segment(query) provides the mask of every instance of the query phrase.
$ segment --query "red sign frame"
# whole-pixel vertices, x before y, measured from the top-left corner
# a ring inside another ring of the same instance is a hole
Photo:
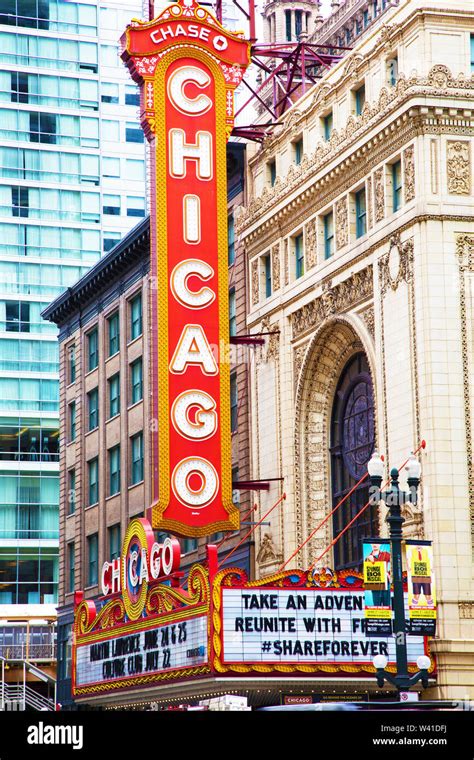
[[[153,22],[132,22],[122,39],[124,49],[122,56],[141,91],[141,122],[150,143],[151,187],[151,273],[154,296],[152,300],[152,423],[151,434],[152,466],[152,527],[179,535],[197,537],[239,528],[239,508],[232,501],[232,468],[231,445],[227,238],[226,141],[233,127],[234,93],[250,60],[249,44],[238,34],[227,32],[208,11],[189,0],[170,5]]]

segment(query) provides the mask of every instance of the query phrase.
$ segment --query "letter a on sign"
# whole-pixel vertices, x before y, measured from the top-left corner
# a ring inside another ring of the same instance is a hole
[[[140,88],[141,124],[150,143],[151,171],[150,225],[151,275],[156,288],[151,291],[152,418],[150,445],[152,460],[152,527],[180,535],[196,537],[239,528],[239,509],[232,501],[230,410],[230,365],[217,349],[229,344],[227,250],[226,143],[234,124],[234,93],[250,61],[250,44],[239,35],[227,31],[207,9],[190,0],[170,4],[151,22],[132,21],[122,38],[122,57]]]

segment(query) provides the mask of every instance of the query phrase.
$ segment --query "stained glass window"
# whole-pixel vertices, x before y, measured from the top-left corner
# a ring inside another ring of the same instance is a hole
[[[365,353],[358,353],[349,360],[341,374],[335,394],[332,413],[330,447],[333,508],[354,488],[351,494],[336,511],[333,517],[333,535],[337,536],[367,502],[369,497],[369,488],[368,479],[358,483],[367,470],[367,464],[372,454],[375,442],[373,386]],[[363,537],[376,536],[378,531],[377,506],[369,506],[336,543],[334,548],[336,569],[360,567],[362,552],[361,542]]]

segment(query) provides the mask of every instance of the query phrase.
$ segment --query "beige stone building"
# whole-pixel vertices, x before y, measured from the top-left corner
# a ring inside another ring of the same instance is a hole
[[[384,454],[388,468],[400,466],[424,438],[427,448],[421,453],[422,477],[418,506],[405,509],[404,536],[433,540],[439,600],[437,637],[430,644],[438,662],[438,685],[427,693],[434,698],[474,698],[473,512],[473,357],[474,253],[473,180],[474,17],[468,0],[447,3],[434,0],[402,0],[360,33],[351,53],[331,69],[285,116],[249,162],[249,205],[238,219],[237,231],[246,248],[250,287],[249,332],[274,332],[258,354],[251,375],[252,478],[284,478],[258,497],[262,516],[285,490],[287,501],[267,518],[256,539],[257,577],[274,573],[360,479],[374,447]],[[291,566],[353,568],[360,564],[360,539],[365,535],[387,535],[384,507],[368,509],[336,545],[318,560],[338,532],[368,499],[365,480],[295,557]]]

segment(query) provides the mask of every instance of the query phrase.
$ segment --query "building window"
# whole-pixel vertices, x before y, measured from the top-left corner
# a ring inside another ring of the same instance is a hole
[[[304,275],[304,255],[303,236],[302,232],[299,236],[295,236],[294,240],[295,262],[295,278],[297,279]]]
[[[28,96],[29,92],[28,83],[28,75],[29,74],[15,71],[10,73],[11,79],[11,102],[18,103],[28,103]]]
[[[29,187],[23,187],[11,186],[12,204],[12,216],[17,217],[29,217]]]
[[[231,288],[229,292],[229,333],[231,337],[236,336],[237,332],[236,321],[236,301],[235,288]]]
[[[276,179],[276,160],[274,159],[270,161],[269,161],[267,165],[269,183],[272,188],[275,185]]]
[[[87,394],[88,398],[88,431],[93,430],[98,427],[99,421],[99,411],[98,392],[98,388],[96,388]]]
[[[232,500],[234,504],[239,505],[240,503],[240,490],[233,487],[232,494]],[[239,479],[239,466],[232,466],[232,483],[238,483]]]
[[[141,432],[131,438],[131,485],[134,485],[142,481],[144,477],[144,462],[143,439],[143,433]]]
[[[119,313],[117,310],[108,320],[109,353],[109,357],[114,355],[119,351],[120,335],[120,326]]]
[[[126,142],[139,143],[144,143],[144,135],[143,131],[139,125],[135,123],[126,122]]]
[[[285,13],[285,20],[286,40],[291,42],[292,38],[292,11],[290,10],[286,10]]]
[[[139,106],[139,92],[137,86],[133,85],[125,85],[125,104],[128,105]]]
[[[471,73],[474,73],[474,34],[470,34],[470,67]]]
[[[135,196],[127,196],[127,217],[145,217],[145,200],[143,197]]]
[[[68,494],[67,498],[68,502],[68,514],[72,514],[75,512],[76,500],[76,487],[75,470],[68,470]]]
[[[367,9],[363,11],[363,25],[365,29],[368,26],[369,22],[369,13]]]
[[[234,217],[232,213],[228,217],[228,266],[234,264],[235,258],[235,240]]]
[[[104,103],[119,104],[119,88],[118,84],[104,82],[102,84],[101,101]]]
[[[109,557],[109,562],[119,558],[121,554],[121,529],[120,522],[108,528]]]
[[[116,157],[105,157],[105,155],[102,159],[102,173],[103,177],[114,178],[120,178],[120,159]]]
[[[68,582],[68,586],[67,590],[70,594],[74,591],[75,583],[75,546],[74,542],[67,543],[67,558],[68,570],[67,574]]]
[[[95,533],[87,537],[88,555],[88,585],[91,586],[96,585],[98,581],[98,533]]]
[[[330,258],[334,253],[334,229],[333,212],[330,212],[323,217],[324,246],[324,251],[325,259]]]
[[[300,164],[303,156],[303,138],[301,138],[293,143],[293,150],[294,162],[297,166]]]
[[[29,117],[29,138],[30,142],[37,142],[47,144],[56,144],[57,138],[56,115],[54,114],[35,112],[30,112]]]
[[[108,231],[104,231],[103,246],[103,251],[108,252],[113,249],[120,239],[121,237],[120,233]]]
[[[96,457],[88,462],[88,506],[98,503],[99,480],[98,463],[98,457]]]
[[[182,539],[181,544],[183,548],[183,554],[188,554],[198,549],[198,543],[197,539],[193,538],[184,538],[186,539]]]
[[[142,335],[142,296],[141,293],[131,300],[130,305],[130,339],[133,340]]]
[[[76,365],[75,348],[75,344],[72,344],[67,347],[68,367],[68,376],[69,384],[75,383],[76,378]]]
[[[120,375],[116,374],[108,380],[109,392],[109,419],[119,414],[120,410]]]
[[[300,10],[295,10],[295,33],[297,40],[303,29],[302,26],[302,11]]]
[[[131,371],[132,401],[132,405],[142,400],[143,396],[143,372],[142,359],[140,358],[131,364]]]
[[[238,396],[237,379],[237,375],[235,372],[231,373],[230,382],[230,389],[231,411],[231,432],[233,433],[237,431],[238,421]]]
[[[354,93],[355,107],[355,111],[356,115],[361,115],[366,101],[365,85],[360,86]]]
[[[396,161],[392,166],[392,186],[393,208],[393,212],[395,212],[401,207],[402,203],[402,174],[401,161]]]
[[[69,441],[71,442],[75,440],[76,436],[76,404],[77,403],[73,402],[69,404]]]
[[[394,56],[386,61],[386,65],[387,83],[392,86],[395,86],[398,79],[398,57]]]
[[[98,367],[98,362],[99,357],[98,348],[98,331],[99,330],[95,329],[89,333],[87,337],[88,351],[88,371],[91,371]]]
[[[330,448],[331,468],[332,502],[334,506],[354,489],[352,493],[335,512],[333,518],[333,533],[334,539],[369,500],[369,487],[366,480],[356,485],[367,470],[367,464],[373,452],[375,439],[373,390],[369,367],[364,353],[358,353],[347,363],[342,372],[335,392],[331,420]],[[361,541],[365,537],[378,535],[377,506],[373,505],[364,512],[334,545],[334,557],[336,570],[347,568],[360,568],[362,557]]]
[[[366,204],[366,193],[365,189],[362,189],[355,194],[356,227],[356,237],[358,238],[366,234],[367,230],[367,226],[366,225],[367,221]]]
[[[108,215],[120,215],[120,195],[112,195],[104,194],[103,199],[103,207],[102,205],[103,214]]]
[[[109,496],[119,493],[120,489],[120,446],[115,446],[109,450]]]
[[[30,332],[30,304],[27,302],[9,301],[5,301],[5,331],[10,332]]]
[[[272,295],[272,279],[271,262],[271,258],[270,253],[262,257],[263,268],[264,287],[265,297],[267,298]]]
[[[333,113],[332,111],[322,118],[323,125],[323,134],[326,141],[330,140],[333,127]]]

